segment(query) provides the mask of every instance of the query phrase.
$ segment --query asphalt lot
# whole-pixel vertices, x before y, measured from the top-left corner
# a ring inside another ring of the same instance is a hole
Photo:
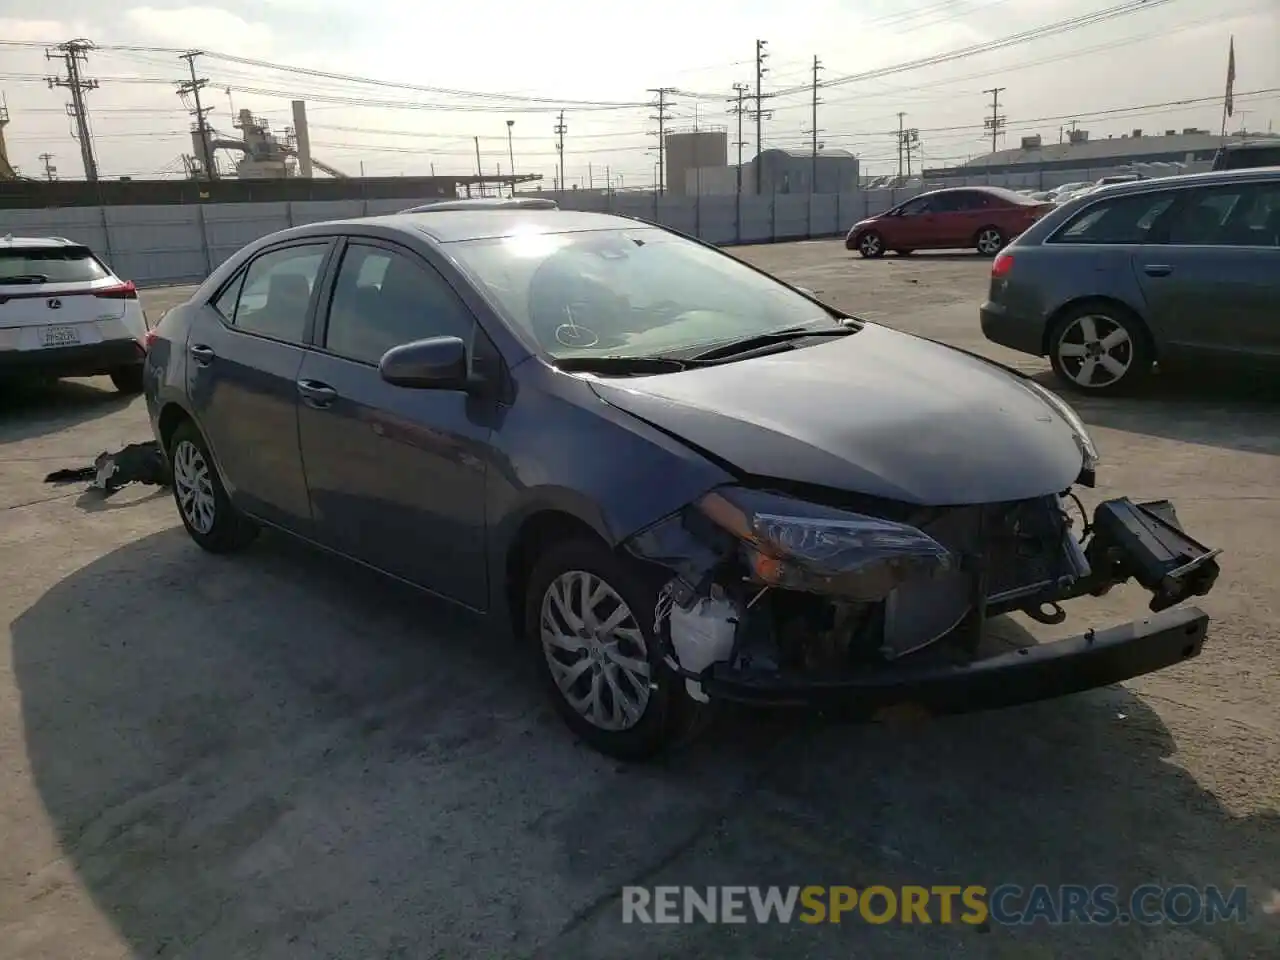
[[[1144,398],[1078,404],[1105,456],[1096,498],[1114,494],[1173,499],[1193,533],[1224,550],[1222,580],[1204,606],[1216,620],[1202,657],[1126,685],[1014,710],[956,718],[826,729],[772,717],[730,714],[699,743],[652,767],[621,767],[572,742],[510,647],[418,594],[269,535],[238,558],[208,557],[184,535],[168,492],[129,489],[110,499],[41,483],[45,473],[149,435],[142,400],[120,400],[105,379],[0,391],[0,780],[0,958],[473,957],[935,957],[1190,960],[1276,956],[1280,917],[1260,909],[1280,883],[1280,667],[1275,624],[1280,605],[1280,396],[1247,383],[1159,384]],[[621,885],[798,884],[1116,884],[1150,883],[1250,887],[1250,917],[1244,925],[996,927],[866,925],[622,925]],[[867,317],[1043,370],[1047,366],[986,345],[976,325],[988,264],[969,254],[858,261],[833,241],[743,249],[740,254]],[[1002,628],[1051,637],[1142,615],[1145,595],[1134,587],[1071,606],[1072,619],[1053,629],[1010,618]],[[144,297],[152,322],[181,291],[148,291]]]

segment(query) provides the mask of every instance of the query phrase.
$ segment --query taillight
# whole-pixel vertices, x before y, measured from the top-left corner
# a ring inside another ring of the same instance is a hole
[[[98,289],[93,292],[96,297],[108,299],[127,299],[125,300],[137,299],[137,292],[135,284],[131,281],[127,281],[123,283],[115,286]]]
[[[1013,266],[1014,258],[1011,254],[1002,252],[997,255],[992,264],[991,275],[992,279],[1001,279],[1007,276]]]
[[[142,338],[141,343],[144,350],[149,351],[152,345],[157,338],[158,335],[156,329],[148,329]]]

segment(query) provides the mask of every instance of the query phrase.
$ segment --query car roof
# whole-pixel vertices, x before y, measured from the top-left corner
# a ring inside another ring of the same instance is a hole
[[[1214,171],[1144,179],[1104,185],[1089,194],[1093,199],[1154,191],[1171,188],[1234,183],[1273,179],[1280,175],[1280,166],[1268,166],[1228,171]]]
[[[526,231],[552,233],[616,230],[659,229],[650,224],[627,217],[602,213],[530,208],[477,208],[471,209],[455,209],[396,214],[331,222],[326,227],[353,225],[379,225],[399,230],[419,232],[439,243],[504,237]]]
[[[1273,139],[1255,141],[1242,143],[1232,143],[1224,145],[1223,149],[1228,152],[1232,152],[1256,150],[1275,149],[1280,146],[1280,138],[1271,138]]]
[[[84,245],[61,237],[23,237],[6,234],[0,236],[0,248],[46,248],[51,249],[65,247],[78,247]]]

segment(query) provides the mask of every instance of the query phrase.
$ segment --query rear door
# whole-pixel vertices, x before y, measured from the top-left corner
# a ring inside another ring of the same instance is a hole
[[[1138,277],[1154,315],[1166,330],[1172,348],[1209,354],[1229,360],[1251,355],[1280,360],[1280,177],[1272,181],[1257,181],[1184,191],[1178,206],[1172,213],[1161,241],[1142,246],[1137,265]]]
[[[210,302],[198,307],[188,335],[188,391],[199,423],[225,478],[233,501],[249,513],[304,535],[311,533],[311,515],[298,438],[298,397],[296,384],[321,287],[320,280],[334,242],[326,238],[308,238],[271,248],[257,255],[220,290]]]
[[[119,282],[88,248],[76,245],[46,245],[18,246],[0,245],[0,349],[27,351],[68,346],[92,345],[102,341],[103,334],[98,322],[119,320],[124,313],[127,302],[118,295]]]
[[[381,379],[377,365],[387,349],[434,336],[459,336],[471,347],[471,358],[496,362],[497,354],[462,301],[441,274],[415,252],[393,244],[363,238],[350,240],[342,254],[326,316],[297,375],[301,447],[318,539],[326,545],[455,601],[483,610],[488,596],[485,543],[485,480],[496,401],[457,390],[424,390],[394,386]]]

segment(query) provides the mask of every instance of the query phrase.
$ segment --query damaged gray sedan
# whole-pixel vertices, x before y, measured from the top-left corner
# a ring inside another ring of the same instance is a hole
[[[569,727],[598,749],[628,759],[651,755],[681,736],[717,699],[864,714],[902,703],[941,713],[1024,703],[1125,680],[1198,655],[1209,617],[1182,601],[1209,592],[1217,576],[1216,551],[1190,538],[1168,502],[1103,501],[1086,510],[1075,490],[1092,488],[1099,454],[1072,408],[1035,382],[973,355],[848,316],[714,248],[639,221],[598,214],[500,207],[419,212],[298,227],[260,240],[230,259],[152,333],[144,380],[153,426],[173,471],[175,503],[191,538],[213,552],[244,548],[262,525],[272,526],[512,625]],[[1151,593],[1152,617],[1120,625],[1089,625],[1079,636],[990,656],[980,644],[989,619],[1014,610],[1053,624],[1065,618],[1061,603],[1135,580]]]

